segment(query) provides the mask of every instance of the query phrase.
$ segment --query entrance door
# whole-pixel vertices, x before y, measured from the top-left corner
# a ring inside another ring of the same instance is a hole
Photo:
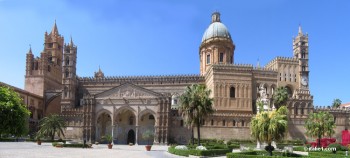
[[[133,143],[131,144],[135,144],[135,134],[134,130],[131,129],[131,131],[130,129],[128,133],[127,144]]]

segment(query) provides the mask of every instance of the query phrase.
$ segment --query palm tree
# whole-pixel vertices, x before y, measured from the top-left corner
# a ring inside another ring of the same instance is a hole
[[[51,137],[52,142],[54,139],[55,134],[58,133],[56,134],[60,137],[61,133],[64,137],[64,134],[63,130],[66,126],[65,125],[65,121],[58,115],[50,115],[46,117],[45,117],[39,122],[40,126],[40,130],[37,132],[45,136],[47,136]]]
[[[286,87],[278,87],[276,91],[274,92],[273,97],[273,101],[276,108],[277,109],[282,106],[286,105],[288,98],[288,92]]]
[[[279,141],[283,139],[285,134],[287,130],[287,115],[288,111],[286,107],[287,106],[282,106],[276,111],[277,110],[271,111],[265,111],[261,112],[254,117],[252,118],[251,125],[251,134],[256,140],[265,142],[269,145],[264,149],[270,154],[268,155],[272,156],[273,147],[271,146],[272,141]]]
[[[335,133],[334,128],[336,127],[333,115],[327,112],[325,112],[321,111],[321,112],[309,114],[308,118],[305,123],[306,130],[307,130],[306,134],[312,137],[317,137],[318,139],[318,147],[320,147],[320,142],[322,137],[326,136],[330,137]]]
[[[184,118],[185,122],[192,130],[192,143],[194,143],[193,136],[193,127],[195,126],[197,127],[198,145],[200,145],[200,132],[201,120],[207,116],[213,113],[214,111],[212,107],[212,98],[210,98],[210,95],[211,91],[206,89],[205,85],[201,85],[195,84],[191,86],[188,86],[184,93],[180,96],[180,101],[179,112],[182,116]]]
[[[338,108],[341,104],[343,102],[339,99],[334,99],[332,105],[332,107]]]

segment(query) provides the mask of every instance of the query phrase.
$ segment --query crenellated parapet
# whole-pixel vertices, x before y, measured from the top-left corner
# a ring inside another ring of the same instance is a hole
[[[315,106],[314,109],[315,112],[323,111],[335,113],[350,113],[350,109],[348,108],[342,107],[334,108],[336,107],[324,106]]]
[[[266,65],[265,68],[276,70],[279,68],[276,67],[278,63],[291,64],[298,64],[298,62],[299,62],[297,58],[289,57],[281,57],[279,56],[275,58]]]
[[[204,77],[199,75],[193,74],[191,75],[169,75],[149,76],[107,76],[102,78],[90,77],[80,77],[78,78],[79,82],[85,83],[88,82],[98,82],[102,83],[107,82],[114,82],[121,83],[125,82],[138,83],[146,83],[150,82],[161,83],[174,83],[185,82],[183,83],[190,82],[200,82],[204,81]]]

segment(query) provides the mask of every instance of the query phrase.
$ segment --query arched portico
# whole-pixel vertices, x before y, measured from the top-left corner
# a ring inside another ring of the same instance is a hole
[[[96,130],[96,140],[103,141],[102,138],[107,135],[111,135],[112,133],[112,123],[111,114],[106,111],[102,111],[97,115]]]

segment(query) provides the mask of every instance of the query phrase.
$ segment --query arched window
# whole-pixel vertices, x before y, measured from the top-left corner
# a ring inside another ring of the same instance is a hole
[[[224,120],[223,119],[222,126],[226,126],[226,121]]]
[[[235,98],[235,87],[230,87],[230,98]]]
[[[133,125],[134,118],[132,117],[134,116],[130,116],[129,119],[129,125]]]
[[[211,126],[215,125],[214,124],[213,118],[211,121]]]
[[[236,126],[236,122],[237,121],[233,120],[233,126]]]
[[[241,126],[244,127],[245,125],[245,123],[243,119],[241,122]]]

